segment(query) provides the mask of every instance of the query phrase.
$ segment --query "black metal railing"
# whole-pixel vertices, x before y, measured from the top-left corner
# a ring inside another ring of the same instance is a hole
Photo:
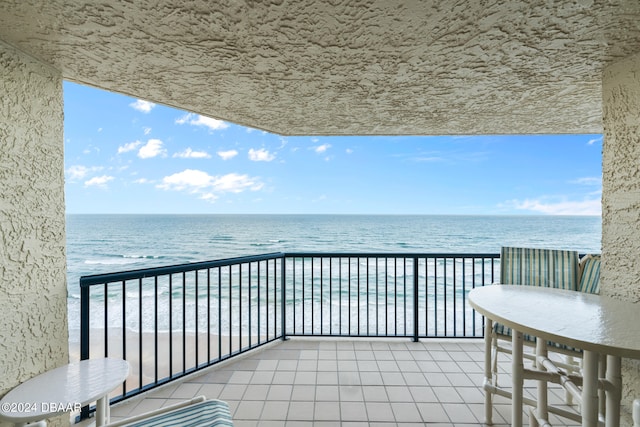
[[[273,341],[291,336],[363,337],[449,338],[482,337],[482,318],[467,304],[466,295],[472,288],[489,284],[499,280],[499,254],[419,254],[365,253],[274,253],[269,254],[81,277],[81,326],[80,359],[108,356],[123,358],[131,362],[131,375],[113,395],[112,402],[119,401]]]

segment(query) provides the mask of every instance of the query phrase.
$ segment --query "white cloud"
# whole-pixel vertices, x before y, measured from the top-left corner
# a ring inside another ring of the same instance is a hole
[[[96,166],[89,168],[85,166],[81,165],[74,165],[69,167],[66,171],[67,177],[70,181],[74,181],[79,180],[84,178],[91,173],[99,171],[104,168]]]
[[[216,178],[213,182],[213,186],[216,191],[223,192],[228,192],[239,193],[246,190],[256,191],[261,189],[264,185],[256,178],[252,178],[247,175],[242,175],[234,173],[230,173]]]
[[[433,156],[431,157],[427,156],[425,157],[417,157],[413,159],[414,161],[419,162],[441,162],[445,160],[445,159],[441,157]]]
[[[231,173],[220,176],[213,176],[204,171],[189,169],[183,171],[163,178],[161,183],[156,187],[164,190],[181,191],[185,191],[191,194],[196,194],[202,199],[214,202],[219,198],[219,194],[226,193],[240,193],[244,191],[257,191],[263,188],[264,185],[259,178],[235,173]]]
[[[511,206],[518,210],[530,211],[544,214],[555,215],[601,215],[602,210],[600,199],[586,199],[579,201],[571,201],[564,198],[550,200],[552,199],[544,197],[536,199],[525,199],[524,201],[514,200],[505,204]]]
[[[146,135],[150,134],[150,133],[152,129],[153,128],[148,127],[144,127],[143,129],[144,135]]]
[[[86,187],[97,186],[95,187],[107,188],[106,184],[114,179],[114,177],[112,176],[104,175],[102,176],[94,177],[86,181],[85,180],[84,186]]]
[[[602,184],[602,179],[599,177],[582,177],[584,178],[580,178],[570,181],[571,184],[575,184],[593,186],[601,186]]]
[[[231,159],[239,154],[237,150],[235,150],[231,149],[233,150],[222,151],[218,151],[217,154],[219,156],[224,160],[227,160]]]
[[[166,149],[163,148],[163,141],[156,139],[150,139],[146,144],[139,149],[138,153],[138,157],[144,159],[151,158],[159,156],[166,156]]]
[[[248,153],[249,160],[254,161],[264,161],[269,162],[275,159],[275,155],[270,153],[266,150],[266,149],[262,148],[257,150],[253,149],[250,149]]]
[[[118,147],[117,153],[119,154],[135,150],[136,148],[142,144],[142,142],[140,141],[134,141],[136,142],[131,142]]]
[[[218,130],[227,128],[229,125],[224,121],[191,113],[188,113],[180,118],[176,119],[175,124],[188,124],[196,126],[204,126],[212,130]]]
[[[348,148],[344,151],[348,154],[352,154],[354,151],[353,149]]]
[[[163,178],[162,183],[158,185],[158,188],[169,190],[181,191],[184,190],[197,191],[198,189],[205,188],[210,186],[214,178],[205,172],[198,170],[187,169],[183,171]]]
[[[176,153],[172,156],[174,157],[183,158],[211,158],[211,155],[204,151],[194,151],[190,148],[186,148],[183,152]]]
[[[134,102],[128,105],[130,106],[136,110],[145,113],[145,114],[150,112],[156,105],[156,104],[151,102],[138,99]]]
[[[602,142],[602,137],[598,137],[600,138],[595,138],[591,139],[586,143],[589,145],[593,145],[593,144]]]
[[[212,203],[219,198],[218,196],[212,193],[203,193],[202,195],[201,193],[200,199],[207,201],[212,202]]]
[[[140,184],[146,184],[154,182],[150,180],[145,178],[140,178],[138,179],[133,181],[133,183]]]
[[[314,147],[314,151],[317,153],[323,153],[327,151],[331,146],[331,144],[324,144]]]

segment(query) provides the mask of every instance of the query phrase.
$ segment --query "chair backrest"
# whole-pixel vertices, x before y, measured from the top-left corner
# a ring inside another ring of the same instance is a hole
[[[500,283],[508,284],[534,286],[576,290],[578,286],[579,258],[577,251],[529,248],[501,247],[501,274]]]
[[[600,255],[585,255],[580,261],[580,276],[578,288],[578,291],[590,293],[599,294],[599,283],[601,259]]]

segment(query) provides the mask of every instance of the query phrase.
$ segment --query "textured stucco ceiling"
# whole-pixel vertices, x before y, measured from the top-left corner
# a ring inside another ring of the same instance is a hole
[[[66,79],[193,111],[201,114],[286,135],[349,134],[491,134],[514,133],[602,133],[601,74],[605,64],[640,51],[640,4],[639,0],[509,1],[427,0],[423,1],[355,0],[188,1],[131,0],[127,1],[1,0],[0,5],[0,39],[58,68]]]

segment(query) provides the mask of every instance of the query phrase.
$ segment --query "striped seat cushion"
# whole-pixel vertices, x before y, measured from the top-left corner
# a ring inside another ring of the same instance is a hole
[[[530,248],[502,247],[500,261],[500,283],[505,284],[546,287],[572,290],[576,290],[578,285],[579,259],[578,253],[574,251]],[[494,330],[498,335],[511,336],[511,329],[499,323],[494,323]],[[523,338],[527,341],[535,342],[535,337],[525,334]]]
[[[232,420],[229,407],[227,403],[219,400],[208,400],[202,402],[162,414],[157,415],[147,419],[128,424],[127,427],[202,427],[225,426],[233,426]]]
[[[581,273],[578,287],[578,291],[590,293],[599,294],[599,286],[600,268],[601,260],[600,255],[587,255],[581,259],[580,264]]]

